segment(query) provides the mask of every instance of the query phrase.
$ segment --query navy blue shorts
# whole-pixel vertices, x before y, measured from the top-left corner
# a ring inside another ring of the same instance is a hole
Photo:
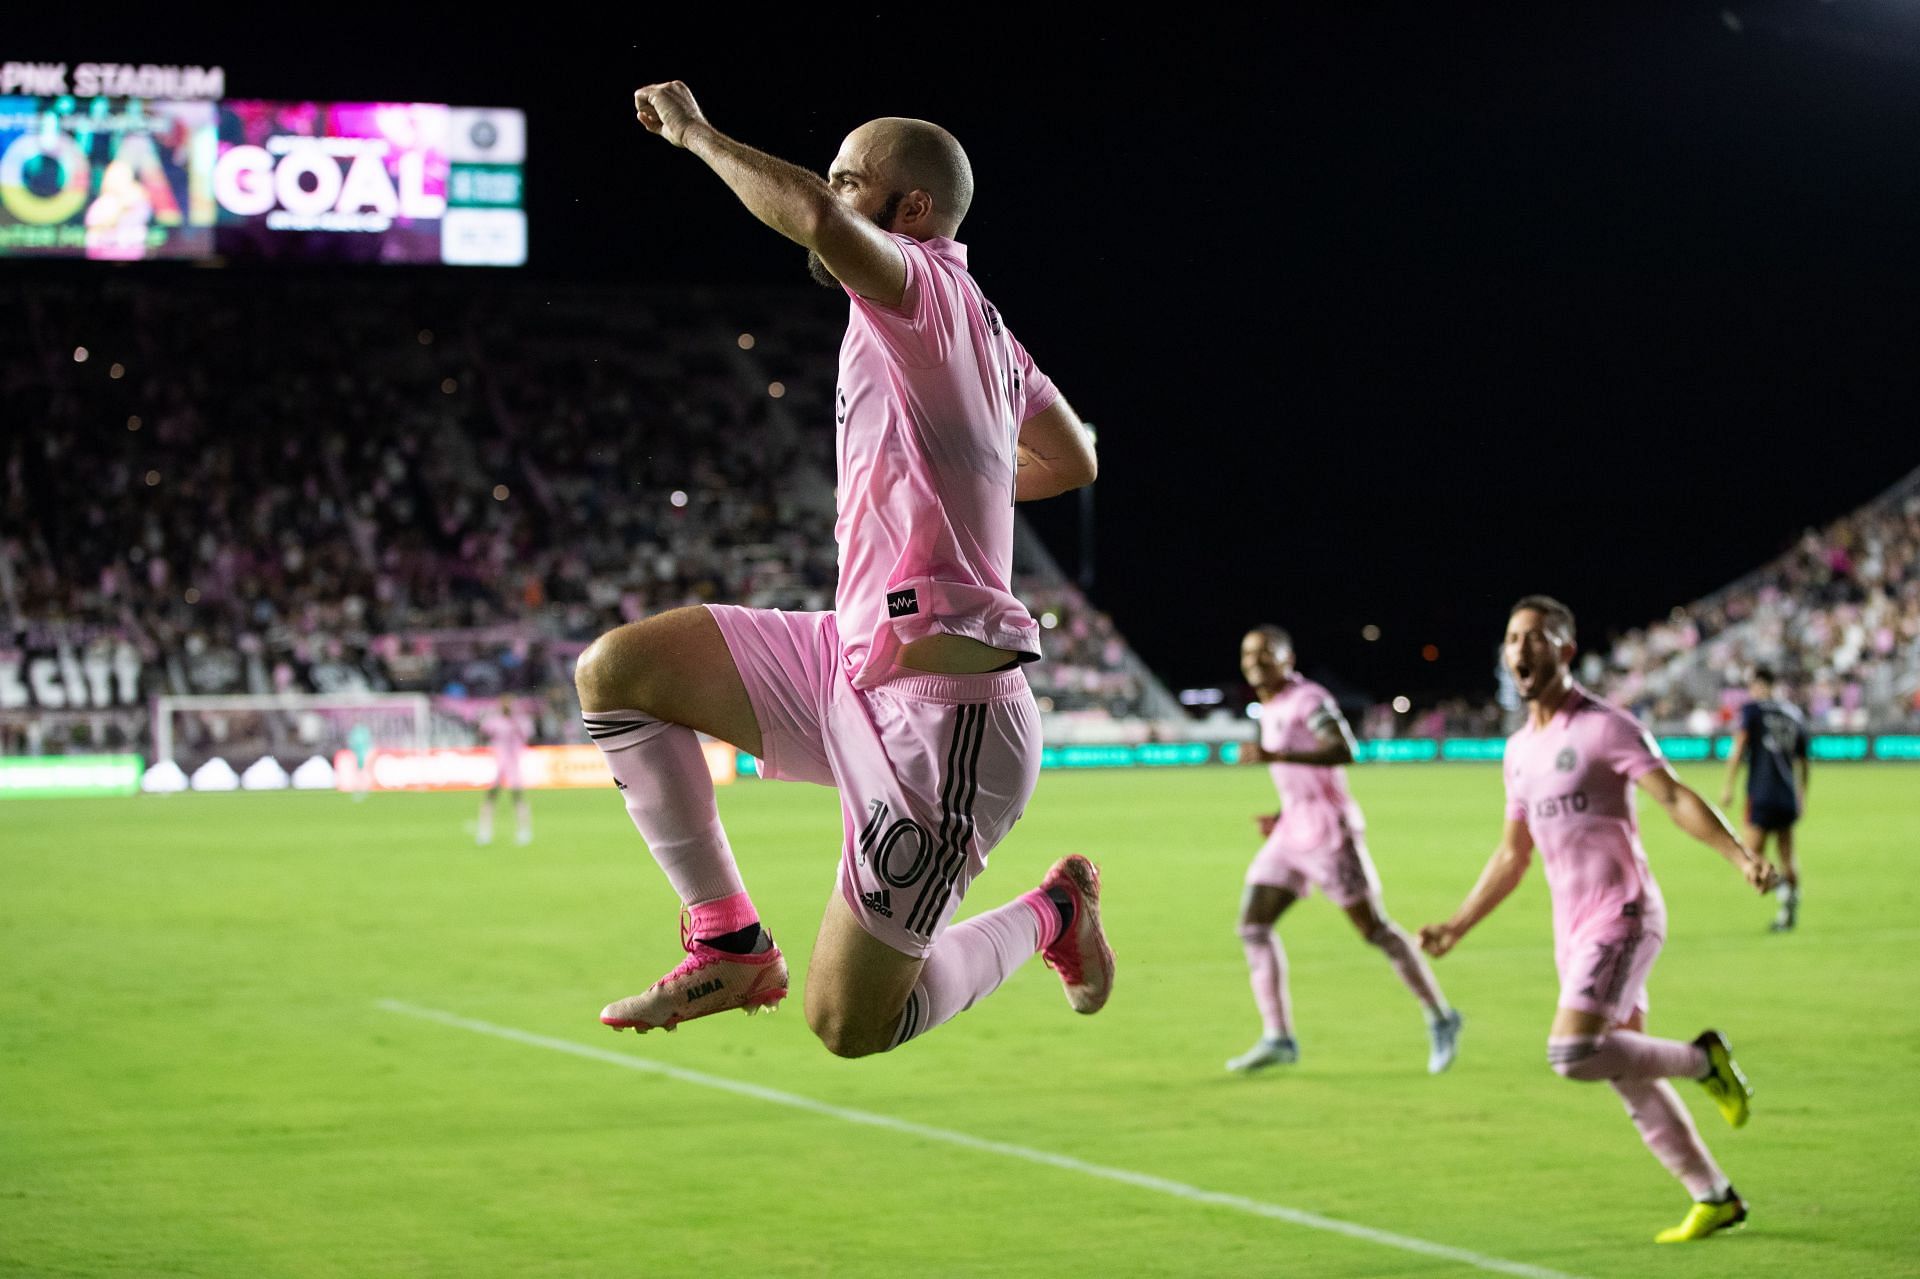
[[[1766,803],[1749,800],[1747,811],[1747,823],[1761,831],[1773,832],[1789,830],[1797,823],[1800,813],[1797,805],[1792,803]]]

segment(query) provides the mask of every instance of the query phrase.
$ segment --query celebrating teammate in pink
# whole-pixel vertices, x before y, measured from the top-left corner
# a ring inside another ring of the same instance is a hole
[[[1537,846],[1543,854],[1552,902],[1560,996],[1546,1047],[1552,1070],[1571,1080],[1610,1082],[1648,1147],[1696,1201],[1683,1222],[1655,1236],[1662,1243],[1693,1241],[1745,1220],[1747,1208],[1712,1158],[1668,1078],[1698,1079],[1733,1127],[1746,1123],[1751,1094],[1723,1036],[1710,1029],[1688,1042],[1646,1036],[1647,980],[1667,933],[1666,908],[1639,840],[1632,785],[1652,796],[1681,830],[1725,857],[1761,893],[1773,886],[1772,868],[1742,845],[1719,812],[1678,779],[1652,739],[1631,715],[1593,697],[1570,678],[1576,631],[1571,610],[1548,596],[1522,598],[1509,613],[1503,658],[1527,707],[1527,721],[1508,741],[1505,757],[1506,820],[1499,846],[1469,896],[1450,920],[1420,929],[1423,946],[1436,957],[1443,955],[1516,888]]]
[[[808,250],[809,271],[850,304],[836,391],[840,578],[833,612],[795,613],[718,605],[678,609],[610,631],[582,654],[575,677],[588,730],[603,751],[636,825],[685,906],[684,961],[644,993],[608,1005],[601,1021],[643,1031],[722,1011],[775,1004],[787,993],[787,968],[746,891],[718,815],[696,729],[758,756],[764,776],[837,786],[845,825],[837,878],[811,959],[805,1000],[808,1023],[831,1052],[848,1057],[887,1051],[946,1021],[994,990],[1037,950],[1060,974],[1075,1012],[1097,1012],[1111,991],[1114,962],[1099,925],[1097,872],[1084,856],[1062,858],[1036,890],[948,929],[967,887],[1022,812],[1038,778],[1038,710],[1020,666],[1039,655],[1038,626],[1010,589],[1015,502],[1068,492],[1095,477],[1089,434],[975,283],[957,233],[974,191],[969,159],[950,133],[925,121],[887,117],[863,125],[845,138],[826,179],[720,134],[677,80],[636,91],[636,115],[648,131],[702,159],[757,219]]]
[[[1317,886],[1349,917],[1364,940],[1382,951],[1425,1012],[1430,1038],[1429,1072],[1443,1072],[1454,1060],[1462,1020],[1445,999],[1431,971],[1410,938],[1386,915],[1377,876],[1364,843],[1364,819],[1346,784],[1344,766],[1354,759],[1354,738],[1333,697],[1321,686],[1295,674],[1293,646],[1286,630],[1262,625],[1243,636],[1240,655],[1242,672],[1261,702],[1260,739],[1247,758],[1268,764],[1283,806],[1278,816],[1257,818],[1266,839],[1248,870],[1239,923],[1257,1005],[1264,1023],[1264,1035],[1249,1051],[1227,1062],[1228,1070],[1247,1071],[1298,1061],[1298,1049],[1292,1028],[1285,951],[1274,927],[1282,914]]]
[[[503,788],[511,791],[517,822],[517,843],[523,846],[531,842],[532,834],[530,807],[524,793],[522,774],[523,754],[534,732],[530,718],[515,707],[512,697],[503,694],[497,707],[481,718],[479,728],[495,758],[497,769],[494,783],[482,799],[477,831],[477,843],[484,847],[492,842],[496,802]]]

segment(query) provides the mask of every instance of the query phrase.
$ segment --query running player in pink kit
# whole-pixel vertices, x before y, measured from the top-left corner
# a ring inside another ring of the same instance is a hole
[[[1333,698],[1322,686],[1296,675],[1291,637],[1279,627],[1261,625],[1242,637],[1241,670],[1261,702],[1260,741],[1245,758],[1268,764],[1283,806],[1278,816],[1258,818],[1266,841],[1248,869],[1238,929],[1247,955],[1255,1001],[1264,1021],[1264,1036],[1249,1051],[1227,1062],[1228,1070],[1245,1071],[1298,1061],[1298,1048],[1292,1031],[1285,951],[1274,928],[1280,916],[1317,885],[1348,916],[1365,941],[1381,950],[1425,1011],[1430,1040],[1429,1073],[1441,1073],[1454,1061],[1462,1019],[1447,1003],[1429,967],[1409,937],[1386,915],[1377,876],[1364,843],[1364,818],[1347,788],[1343,767],[1354,759],[1354,736]]]
[[[497,767],[495,782],[481,802],[476,842],[483,847],[492,842],[496,800],[504,787],[511,791],[517,822],[517,844],[529,844],[532,837],[530,807],[524,795],[521,759],[534,731],[529,718],[516,708],[510,696],[502,695],[498,706],[480,720],[479,727],[494,755]]]
[[[1528,596],[1513,606],[1502,654],[1528,710],[1527,723],[1509,739],[1505,757],[1506,821],[1500,844],[1467,899],[1449,921],[1421,928],[1421,943],[1436,957],[1443,955],[1517,887],[1537,846],[1543,854],[1552,902],[1560,996],[1547,1047],[1552,1070],[1575,1081],[1606,1080],[1620,1096],[1647,1146],[1697,1201],[1683,1222],[1655,1236],[1662,1243],[1693,1241],[1745,1220],[1747,1208],[1710,1155],[1668,1078],[1699,1080],[1733,1127],[1747,1122],[1751,1094],[1721,1034],[1709,1029],[1690,1042],[1653,1038],[1644,1033],[1648,975],[1667,935],[1666,909],[1638,836],[1632,784],[1650,794],[1681,830],[1722,855],[1761,893],[1773,885],[1772,867],[1744,847],[1719,813],[1677,778],[1651,738],[1631,715],[1591,696],[1569,676],[1576,634],[1571,610],[1548,596]]]
[[[797,613],[724,606],[682,608],[610,631],[582,653],[575,677],[587,728],[605,756],[636,825],[685,905],[685,961],[645,992],[607,1005],[602,1022],[643,1031],[722,1011],[775,1004],[787,993],[787,969],[747,894],[720,822],[696,729],[758,756],[763,775],[838,787],[845,829],[837,879],[809,965],[807,1022],[832,1053],[852,1057],[887,1051],[970,1008],[1038,950],[1060,974],[1075,1012],[1098,1012],[1111,990],[1114,963],[1099,923],[1096,868],[1077,854],[1058,861],[1038,889],[948,929],[965,890],[1021,813],[1038,777],[1038,710],[1019,665],[1039,655],[1038,626],[1009,589],[1015,501],[1054,496],[1092,481],[1096,461],[1085,429],[973,281],[957,233],[974,187],[966,155],[948,132],[922,120],[875,119],[846,137],[826,179],[721,135],[677,80],[636,91],[636,116],[650,132],[702,159],[759,220],[807,249],[810,272],[850,302],[836,395],[840,578],[833,612]]]

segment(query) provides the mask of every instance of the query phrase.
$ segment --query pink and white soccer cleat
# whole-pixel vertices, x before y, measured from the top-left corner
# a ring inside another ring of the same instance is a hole
[[[1081,855],[1069,855],[1056,863],[1042,882],[1041,890],[1062,889],[1071,896],[1075,909],[1072,924],[1041,952],[1043,961],[1061,976],[1070,1006],[1079,1014],[1097,1013],[1107,1002],[1115,979],[1115,959],[1102,930],[1099,914],[1099,873],[1093,862]]]
[[[641,1034],[656,1027],[671,1031],[681,1022],[739,1008],[751,1014],[776,1005],[788,995],[789,977],[783,955],[767,933],[768,949],[755,954],[736,954],[708,947],[691,936],[687,922],[683,917],[681,941],[688,958],[644,993],[611,1003],[602,1010],[599,1020],[616,1030],[632,1028]]]

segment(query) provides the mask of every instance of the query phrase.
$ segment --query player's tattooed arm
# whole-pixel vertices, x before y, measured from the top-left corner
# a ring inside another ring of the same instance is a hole
[[[1719,853],[1742,874],[1751,887],[1763,893],[1773,889],[1777,875],[1771,864],[1745,847],[1721,813],[1680,780],[1668,766],[1641,775],[1636,784],[1664,808],[1675,825],[1685,833]]]
[[[1093,440],[1079,417],[1063,397],[1057,397],[1051,404],[1022,423],[1017,437],[1015,501],[1030,501],[1055,496],[1093,483],[1098,469]]]
[[[1420,927],[1419,938],[1422,948],[1435,958],[1445,955],[1475,926],[1513,892],[1523,879],[1532,859],[1534,841],[1524,820],[1510,818],[1506,821],[1500,842],[1475,885],[1458,910],[1447,921]]]
[[[806,169],[749,146],[720,132],[707,120],[685,83],[674,81],[644,86],[634,93],[636,117],[649,132],[691,152],[707,163],[755,217],[788,239],[815,251],[837,280],[862,296],[889,306],[899,305],[906,288],[906,264],[902,251],[888,233],[840,200],[827,180]]]

